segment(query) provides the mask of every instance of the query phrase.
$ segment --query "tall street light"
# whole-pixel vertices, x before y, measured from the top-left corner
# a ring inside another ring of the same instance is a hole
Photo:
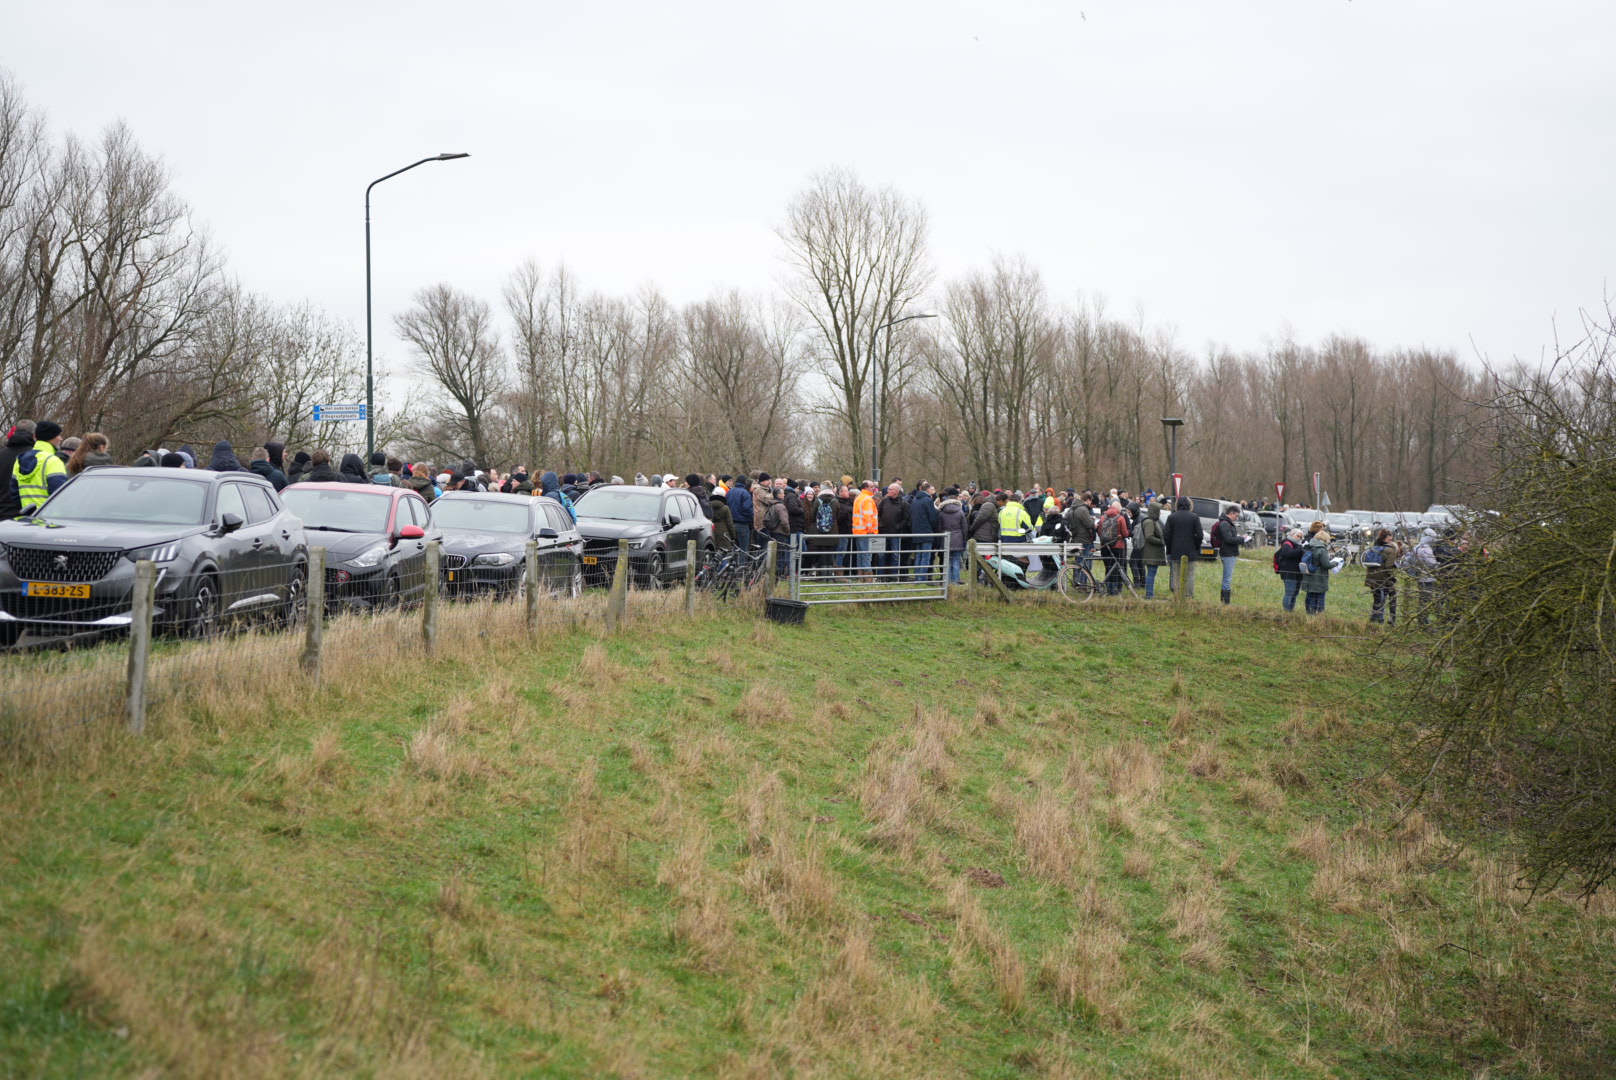
[[[1181,418],[1161,418],[1160,422],[1171,433],[1170,442],[1170,453],[1168,487],[1168,491],[1172,492],[1172,477],[1177,474],[1176,456],[1178,429],[1186,422]]]
[[[469,157],[469,153],[443,153],[422,159],[379,178],[368,185],[365,192],[365,249],[366,271],[366,329],[367,359],[366,392],[367,466],[371,455],[375,450],[374,427],[375,423],[372,331],[370,192],[377,184],[428,162],[445,161]]]
[[[878,408],[884,387],[884,372],[881,386],[878,392],[872,393],[872,477],[879,490],[881,479],[878,431]],[[875,346],[876,337],[881,331],[905,322],[920,319],[937,318],[936,313],[928,312],[901,317],[876,327],[872,330],[870,355],[872,366],[871,377],[872,391],[876,391]]]

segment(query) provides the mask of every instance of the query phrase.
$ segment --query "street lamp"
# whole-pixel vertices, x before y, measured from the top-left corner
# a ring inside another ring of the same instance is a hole
[[[1181,418],[1161,418],[1160,423],[1171,432],[1170,443],[1170,453],[1168,491],[1172,492],[1172,477],[1177,474],[1176,455],[1178,429],[1186,422]]]
[[[372,337],[371,286],[371,264],[370,192],[377,184],[428,162],[445,161],[468,157],[469,153],[442,153],[434,156],[422,159],[379,178],[367,186],[365,193],[365,249],[366,271],[366,332],[367,354],[366,395],[367,467],[369,462],[369,456],[375,452],[374,428],[375,420]]]
[[[881,479],[881,473],[879,461],[878,420],[877,411],[882,394],[876,391],[872,396],[872,478],[879,490]],[[881,331],[905,322],[920,319],[937,318],[936,313],[927,312],[898,318],[876,327],[872,330],[870,355],[872,366],[872,390],[876,390],[875,383],[875,338]],[[879,389],[884,391],[884,373],[883,384]]]

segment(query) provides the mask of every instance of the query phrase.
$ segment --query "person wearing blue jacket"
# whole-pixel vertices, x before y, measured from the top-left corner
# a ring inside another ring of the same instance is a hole
[[[561,486],[556,473],[552,471],[545,471],[541,477],[541,497],[549,497],[560,503],[564,507],[575,523],[577,516],[573,502]]]
[[[908,541],[908,547],[912,553],[910,575],[923,580],[930,580],[934,570],[932,553],[938,542],[936,536],[923,534],[935,534],[941,531],[940,516],[935,503],[935,489],[928,481],[921,481],[910,501],[910,532],[913,538]]]
[[[735,531],[737,550],[744,553],[751,551],[754,516],[754,502],[749,490],[750,480],[744,474],[737,476],[726,497],[726,501],[730,509]]]

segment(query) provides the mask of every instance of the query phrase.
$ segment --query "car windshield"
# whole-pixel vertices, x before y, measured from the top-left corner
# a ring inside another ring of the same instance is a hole
[[[576,507],[579,517],[642,522],[656,522],[662,496],[654,492],[629,490],[595,489],[583,495],[578,502]]]
[[[160,477],[101,476],[85,473],[59,490],[44,506],[38,516],[51,521],[70,521],[198,525],[204,522],[208,483]]]
[[[1222,505],[1214,499],[1196,497],[1191,500],[1194,511],[1197,515],[1204,518],[1213,519],[1220,517],[1222,513]]]
[[[440,499],[433,507],[433,520],[442,528],[485,531],[526,535],[529,530],[529,507],[521,502],[496,501],[485,499]]]
[[[383,493],[373,494],[300,485],[295,485],[282,490],[282,500],[288,510],[300,518],[307,528],[330,531],[380,533],[386,531],[391,499],[390,495]]]
[[[1294,509],[1287,512],[1289,519],[1293,525],[1307,527],[1315,520],[1320,520],[1324,516],[1315,510],[1307,509]]]
[[[1329,514],[1326,518],[1328,527],[1332,530],[1350,529],[1356,526],[1356,522],[1352,516],[1345,514]]]

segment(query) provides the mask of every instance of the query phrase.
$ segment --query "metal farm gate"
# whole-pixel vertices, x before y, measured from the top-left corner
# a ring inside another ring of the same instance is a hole
[[[949,550],[947,533],[928,534],[818,537],[801,534],[790,551],[790,599],[810,604],[853,603],[948,599],[949,592]]]

